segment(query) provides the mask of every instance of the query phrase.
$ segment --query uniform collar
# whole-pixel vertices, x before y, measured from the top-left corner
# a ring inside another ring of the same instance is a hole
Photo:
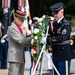
[[[59,23],[64,17],[64,16],[57,21]]]

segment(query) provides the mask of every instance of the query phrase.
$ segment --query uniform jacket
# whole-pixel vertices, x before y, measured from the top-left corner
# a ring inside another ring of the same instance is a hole
[[[12,24],[8,29],[7,34],[9,46],[8,51],[8,62],[17,62],[24,63],[25,61],[25,57],[24,52],[25,54],[24,49],[25,45],[30,45],[31,43],[31,41],[32,37],[25,37],[21,34],[19,30],[15,24],[16,23],[12,23]]]
[[[70,60],[71,58],[71,54],[70,43],[60,45],[60,43],[64,42],[62,41],[67,41],[68,40],[69,42],[70,39],[71,27],[68,21],[64,18],[59,22],[60,23],[54,22],[54,27],[52,40],[55,40],[51,43],[53,43],[53,52],[52,50],[53,54],[53,60],[56,61],[61,61]]]

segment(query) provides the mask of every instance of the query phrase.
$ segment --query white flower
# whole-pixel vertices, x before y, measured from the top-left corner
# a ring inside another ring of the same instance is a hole
[[[31,53],[32,55],[37,53],[36,52],[34,49],[33,49],[31,49]]]
[[[35,28],[33,32],[35,34],[37,34],[39,31],[39,29]]]
[[[45,16],[45,15],[43,15],[42,17],[44,20]]]
[[[41,21],[39,24],[40,25],[42,25]]]
[[[37,40],[39,38],[36,36],[33,38]]]
[[[44,14],[41,18],[39,18],[38,22],[42,22],[44,20],[45,16]]]
[[[41,18],[37,21],[42,22],[43,20],[43,18]]]

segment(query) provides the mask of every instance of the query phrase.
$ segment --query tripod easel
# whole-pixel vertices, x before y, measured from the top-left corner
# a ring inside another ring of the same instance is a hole
[[[60,75],[60,74],[56,68],[52,61],[48,56],[45,50],[44,52],[44,49],[46,48],[46,44],[44,44],[41,51],[39,55],[39,57],[37,61],[36,65],[32,74],[33,75],[34,75],[39,62],[41,57],[43,53],[45,53],[45,54],[50,61],[54,69],[58,75]],[[49,27],[48,25],[47,27],[46,38],[47,38]],[[40,75],[42,75],[42,66],[41,68]],[[43,62],[42,61],[42,63],[43,63]]]

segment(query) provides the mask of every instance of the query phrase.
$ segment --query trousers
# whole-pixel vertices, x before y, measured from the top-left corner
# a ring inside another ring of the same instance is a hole
[[[70,75],[70,68],[71,60],[65,60],[67,61],[58,62],[54,62],[54,64],[58,71],[59,71],[60,75]],[[54,71],[54,75],[59,75],[55,72],[57,71]]]
[[[8,75],[24,75],[24,63],[12,62],[9,63]]]

